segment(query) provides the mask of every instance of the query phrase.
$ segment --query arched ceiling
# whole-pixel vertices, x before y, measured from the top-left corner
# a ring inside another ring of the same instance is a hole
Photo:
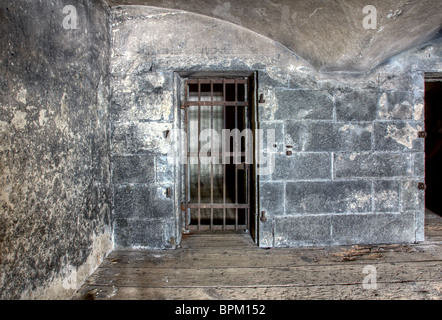
[[[377,66],[396,54],[442,36],[442,0],[275,0],[118,0],[107,0],[110,6],[125,5],[144,5],[186,11],[224,20],[251,30],[274,40],[308,61],[319,71],[335,71],[366,72]],[[376,29],[364,29],[363,21],[370,13],[364,13],[363,8],[368,4],[375,6],[377,13]]]

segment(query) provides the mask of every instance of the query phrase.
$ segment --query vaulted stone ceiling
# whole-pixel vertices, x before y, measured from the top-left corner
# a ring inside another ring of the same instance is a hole
[[[308,61],[319,71],[337,71],[366,72],[401,52],[442,36],[442,0],[286,0],[172,0],[106,0],[110,6],[127,5],[144,5],[186,11],[224,20],[251,30],[272,39]],[[375,7],[377,16],[376,22],[367,18],[375,11],[362,11],[367,4]],[[376,29],[365,28],[364,21]]]

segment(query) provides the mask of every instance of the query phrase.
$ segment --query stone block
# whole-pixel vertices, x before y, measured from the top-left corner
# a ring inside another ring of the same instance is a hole
[[[336,119],[339,121],[372,121],[376,119],[376,117],[380,95],[379,91],[371,90],[353,90],[349,91],[340,91],[335,94],[336,114]]]
[[[425,210],[421,210],[414,213],[415,215],[415,241],[417,242],[421,242],[425,241]]]
[[[401,181],[401,207],[402,211],[417,211],[425,209],[425,191],[419,189],[418,184],[425,181],[415,180],[410,180],[406,181]]]
[[[328,179],[331,179],[331,153],[293,153],[290,157],[285,154],[279,154],[275,155],[275,169],[271,179],[275,180],[282,180],[286,181],[301,180]]]
[[[413,118],[411,119],[418,121],[424,121],[425,111],[425,91],[423,90],[421,91],[413,91],[413,103],[414,107],[413,112]]]
[[[333,245],[375,244],[404,243],[413,243],[415,240],[414,225],[414,213],[384,213],[382,214],[361,214],[339,215],[332,216],[331,220],[332,232],[332,241]]]
[[[411,90],[413,86],[412,85],[412,80],[409,73],[387,72],[383,71],[379,73],[379,88],[383,90]]]
[[[285,148],[284,141],[283,126],[283,122],[265,121],[261,121],[259,129],[263,130],[262,152],[266,153],[268,152],[272,153],[279,152],[284,152]],[[271,132],[268,130],[274,130],[274,141],[271,140],[268,135]],[[254,138],[258,140],[258,137]]]
[[[425,177],[425,153],[423,152],[419,152],[421,153],[413,153],[412,158],[413,176],[422,178]]]
[[[330,244],[331,236],[330,230],[331,220],[331,215],[319,215],[315,216],[305,216],[283,217],[275,219],[274,236],[274,247],[291,247],[314,246],[322,246]]]
[[[363,152],[361,153],[339,153],[334,155],[334,174],[336,178],[376,177],[404,177],[411,176],[411,155],[403,153],[375,153]]]
[[[400,212],[400,181],[379,180],[374,182],[374,212]]]
[[[382,93],[379,103],[378,119],[383,120],[412,120],[413,118],[414,105],[413,104],[413,96],[412,92],[404,91],[390,91]]]
[[[421,123],[397,121],[387,121],[383,122],[374,122],[374,147],[376,151],[424,151],[424,139],[418,137],[418,132],[423,130],[423,124]]]
[[[287,122],[285,125],[285,138],[286,144],[292,145],[294,151],[315,152],[366,151],[371,150],[372,144],[372,124],[350,123],[338,123],[323,121],[319,122],[314,121],[310,122]]]
[[[264,248],[274,247],[274,219],[270,217],[269,219],[268,217],[266,222],[260,222],[259,231],[258,229],[259,235],[259,247]]]
[[[113,155],[143,154],[148,153],[166,154],[171,150],[172,141],[167,138],[167,133],[172,130],[172,123],[131,122],[126,123],[115,123],[112,127],[112,151]]]
[[[173,185],[175,182],[175,164],[171,163],[171,159],[170,159],[166,156],[161,156],[157,155],[155,158],[155,169],[156,177],[155,181],[157,185]]]
[[[159,187],[152,185],[116,185],[114,188],[114,216],[119,219],[133,219],[133,218],[146,220],[156,218],[170,218],[174,217],[174,206],[172,198],[167,198],[166,193],[166,187]]]
[[[262,88],[270,88],[287,87],[288,85],[288,75],[283,73],[279,73],[275,75],[270,75],[266,72],[262,71],[258,71],[258,79],[259,87]]]
[[[267,216],[283,215],[285,211],[285,201],[284,197],[285,193],[285,184],[282,182],[265,182],[260,184],[260,188],[259,192],[260,196],[260,211],[265,211]]]
[[[114,184],[125,183],[155,183],[155,173],[154,156],[146,154],[147,155],[116,156],[112,158],[112,180]]]
[[[295,214],[293,215],[308,213],[341,213],[372,212],[372,183],[369,181],[337,181],[313,182],[286,182],[286,215]]]
[[[333,98],[327,91],[305,90],[275,89],[275,93],[277,104],[277,109],[273,118],[283,120],[298,120],[302,119],[317,120],[333,120]]]
[[[133,88],[131,92],[115,91],[112,97],[110,105],[110,118],[112,122],[136,121],[140,120],[147,121],[168,121],[172,119],[173,101],[173,91],[166,91],[159,93],[151,93],[139,92]]]
[[[157,219],[151,220],[125,219],[116,219],[114,222],[114,240],[116,249],[131,248],[162,249],[174,248],[176,245],[176,238],[175,221],[171,220],[161,220]]]

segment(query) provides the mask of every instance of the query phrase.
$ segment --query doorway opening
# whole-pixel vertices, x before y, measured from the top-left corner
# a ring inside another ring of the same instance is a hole
[[[184,102],[182,106],[184,110],[184,122],[186,138],[186,160],[184,177],[185,193],[185,200],[182,207],[184,213],[185,229],[196,231],[208,230],[212,231],[219,230],[249,231],[252,235],[256,225],[254,210],[255,199],[254,154],[253,150],[255,121],[254,108],[255,96],[253,75],[229,77],[202,77],[186,79],[184,83]]]
[[[426,209],[442,217],[442,203],[440,200],[440,196],[442,189],[442,108],[442,73],[428,73],[425,77],[425,126],[426,130],[425,151],[425,177],[426,190],[425,199]]]

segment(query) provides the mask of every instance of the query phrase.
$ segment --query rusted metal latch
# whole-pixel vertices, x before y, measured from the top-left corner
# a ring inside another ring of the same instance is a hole
[[[266,213],[267,212],[263,211],[262,210],[260,220],[262,222],[266,222],[267,220]]]
[[[426,190],[426,184],[421,182],[419,183],[418,184],[418,189],[421,190]]]
[[[419,131],[418,133],[418,137],[421,138],[426,138],[427,136],[427,132],[423,131]]]

